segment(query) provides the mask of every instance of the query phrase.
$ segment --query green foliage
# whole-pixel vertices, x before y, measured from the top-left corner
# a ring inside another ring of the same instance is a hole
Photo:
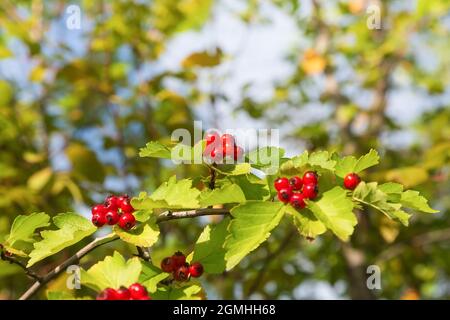
[[[230,222],[230,218],[224,218],[220,223],[214,226],[207,225],[199,237],[195,245],[192,261],[202,263],[205,271],[210,274],[220,274],[225,270],[226,264],[225,258],[226,250],[223,248],[225,240],[227,236],[227,229]]]
[[[343,178],[349,173],[358,173],[362,171],[379,163],[379,156],[376,150],[371,149],[369,153],[357,159],[353,156],[348,156],[341,159],[337,162],[335,170],[336,170],[336,175]]]
[[[53,218],[53,223],[59,229],[50,231],[46,230],[41,232],[42,240],[34,243],[34,250],[29,255],[30,259],[28,262],[27,267],[29,267],[51,255],[57,253],[65,248],[74,244],[86,237],[94,233],[97,229],[90,221],[74,213],[62,213]]]
[[[36,241],[35,232],[36,229],[49,226],[49,222],[50,218],[47,214],[43,213],[34,213],[27,216],[23,215],[20,215],[16,217],[12,225],[9,235],[5,238],[5,242],[3,244],[7,250],[15,254],[22,256],[27,256],[26,253],[19,249],[20,242],[32,243]]]
[[[126,231],[122,229],[116,225],[113,228],[114,232],[119,236],[121,240],[133,245],[143,247],[151,247],[157,242],[160,232],[158,225],[156,223],[156,217],[151,217],[150,219],[133,229]]]
[[[233,218],[229,226],[229,234],[226,239],[224,246],[226,250],[225,258],[226,262],[226,270],[229,270],[236,266],[244,257],[255,249],[270,236],[270,232],[277,226],[284,214],[285,208],[282,203],[278,203],[258,201],[250,201],[233,208],[231,211]]]
[[[222,188],[211,190],[207,190],[201,193],[200,198],[200,205],[203,207],[211,206],[217,204],[240,203],[245,202],[246,198],[241,188],[236,184],[229,184],[221,187]]]
[[[125,259],[117,250],[112,256],[108,256],[104,260],[97,263],[88,269],[87,271],[83,270],[81,272],[81,283],[99,292],[100,291],[106,288],[112,288],[117,289],[123,286],[127,287],[138,281],[142,270],[142,266],[141,263],[137,257],[131,259],[127,261]]]
[[[142,262],[142,271],[139,277],[139,283],[140,283],[145,286],[149,293],[153,293],[157,290],[157,286],[159,282],[169,277],[169,274],[161,271],[161,270],[150,263],[148,262]]]
[[[151,297],[155,300],[197,300],[202,299],[200,295],[202,290],[201,286],[195,284],[191,285],[187,285],[180,287],[162,287],[157,290]]]

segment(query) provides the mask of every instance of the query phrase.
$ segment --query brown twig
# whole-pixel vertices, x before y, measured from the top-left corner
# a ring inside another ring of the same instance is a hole
[[[7,255],[3,250],[0,254],[1,261],[2,260],[9,262],[9,263],[17,265],[25,271],[26,275],[36,280],[37,281],[42,281],[42,278],[37,274],[31,270],[27,268],[25,264],[15,258],[15,257]]]
[[[95,239],[80,250],[77,253],[66,260],[37,281],[18,299],[21,300],[26,300],[31,298],[39,289],[57,276],[69,266],[73,264],[78,263],[80,259],[101,245],[120,239],[116,234],[108,234],[110,235]],[[204,209],[200,209],[184,211],[166,211],[159,215],[157,219],[157,223],[172,220],[188,218],[192,218],[200,216],[211,215],[227,215],[230,213],[228,209],[219,209],[208,208]],[[143,257],[139,252],[139,256],[142,258]],[[28,270],[24,265],[24,270]],[[138,253],[141,248],[138,248]]]

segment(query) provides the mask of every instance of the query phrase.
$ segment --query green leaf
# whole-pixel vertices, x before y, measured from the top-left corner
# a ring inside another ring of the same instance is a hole
[[[354,227],[357,223],[357,219],[353,212],[353,202],[347,197],[347,193],[342,187],[334,187],[334,188],[323,193],[321,198],[317,201],[307,201],[307,206],[318,220],[319,220],[329,229],[343,241],[347,241],[354,230]]]
[[[247,154],[247,158],[252,167],[256,168],[262,171],[266,174],[272,175],[277,173],[283,157],[285,153],[284,149],[276,147],[262,147],[252,151]]]
[[[313,215],[310,211],[306,210],[297,211],[294,207],[288,206],[286,212],[292,215],[294,224],[297,228],[300,234],[301,235],[308,239],[314,239],[319,235],[324,233],[327,229],[324,224]]]
[[[74,244],[86,237],[94,233],[97,229],[89,220],[79,215],[72,213],[62,213],[53,218],[54,224],[59,228],[58,230],[42,231],[41,234],[42,240],[38,242],[34,243],[34,250],[29,254],[30,258],[28,262],[27,267],[34,265],[37,262],[60,251],[65,248]]]
[[[358,184],[357,188],[353,192],[353,199],[359,202],[372,207],[377,210],[381,212],[391,219],[397,220],[406,226],[410,223],[408,221],[410,216],[410,215],[401,209],[401,203],[389,202],[388,194],[385,193],[378,188],[378,184],[375,182],[367,183],[362,181]],[[394,186],[386,187],[385,185],[384,190],[395,190],[392,188],[399,188]]]
[[[179,288],[171,286],[158,288],[156,292],[151,295],[153,300],[198,300],[202,298],[200,295],[202,291],[202,287],[196,284],[192,284],[194,285],[189,285]]]
[[[242,163],[238,164],[218,164],[217,167],[213,167],[213,169],[224,175],[231,176],[235,176],[242,175],[250,173],[251,167],[249,163]]]
[[[161,185],[150,197],[151,200],[156,201],[164,201],[167,205],[163,207],[170,208],[199,208],[200,206],[198,199],[200,192],[198,189],[192,187],[192,181],[189,179],[184,179],[176,182],[176,177],[172,176],[169,180]]]
[[[20,215],[16,217],[12,225],[11,230],[9,234],[5,239],[5,246],[9,246],[13,248],[15,243],[19,241],[31,243],[35,241],[34,237],[36,229],[49,226],[50,217],[46,213],[40,212],[42,213],[34,213],[30,215]]]
[[[112,256],[107,256],[104,260],[99,262],[86,271],[82,269],[81,272],[81,283],[97,291],[100,291],[106,288],[112,288],[117,289],[123,286],[128,287],[132,284],[138,282],[142,267],[139,258],[135,257],[126,261],[122,255],[116,251]]]
[[[218,204],[237,203],[241,203],[246,201],[245,195],[242,190],[238,185],[234,184],[223,185],[220,189],[209,190],[202,192],[200,196],[200,206],[205,207],[210,206]]]
[[[133,245],[141,247],[150,247],[154,245],[157,241],[160,233],[159,227],[156,223],[156,217],[151,217],[153,218],[135,228],[127,231],[122,229],[117,225],[113,226],[113,230],[120,238],[122,240]]]
[[[93,300],[89,297],[86,297],[76,298],[71,292],[65,291],[47,291],[47,299],[50,300]]]
[[[161,272],[163,271],[152,264],[148,262],[142,262],[142,272],[139,277],[139,282],[147,288],[148,292],[152,293],[156,291],[157,289],[157,284],[161,281],[165,279],[171,275],[169,273]]]
[[[335,167],[336,175],[343,178],[349,173],[358,173],[366,169],[379,163],[379,156],[376,150],[372,149],[367,154],[357,159],[353,156],[349,156],[339,159]]]
[[[212,227],[208,224],[204,229],[197,241],[195,245],[192,262],[201,262],[204,267],[206,273],[219,274],[223,272],[226,266],[225,257],[225,250],[223,247],[227,234],[227,228],[230,222],[230,218],[224,218],[220,223]]]
[[[336,161],[331,159],[331,155],[326,151],[318,151],[310,154],[308,160],[308,164],[313,167],[317,167],[328,170],[333,171],[336,164]]]
[[[421,211],[427,213],[434,213],[439,212],[438,210],[434,210],[428,205],[428,201],[425,197],[421,196],[419,192],[414,190],[407,190],[401,194],[401,204],[406,207],[409,208]]]
[[[150,157],[159,158],[170,159],[171,157],[171,149],[168,147],[160,143],[155,141],[150,141],[152,142],[147,143],[145,147],[140,149],[139,154],[140,157]]]
[[[246,200],[266,200],[270,195],[269,191],[268,186],[264,180],[262,180],[251,174],[247,175],[243,175],[230,177],[231,181],[239,186],[243,192]]]
[[[239,263],[245,256],[255,249],[270,236],[270,233],[279,223],[284,214],[284,210],[285,206],[281,203],[276,202],[250,201],[235,207],[231,211],[233,218],[229,226],[229,234],[226,239],[224,246],[226,250],[225,258],[227,262],[226,269],[229,270]]]

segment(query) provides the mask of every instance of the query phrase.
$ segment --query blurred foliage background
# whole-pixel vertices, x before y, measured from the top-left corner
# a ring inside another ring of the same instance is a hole
[[[5,236],[15,215],[44,211],[52,215],[70,210],[89,216],[89,207],[111,193],[151,191],[174,172],[180,177],[204,174],[197,166],[174,167],[171,163],[138,158],[137,150],[150,140],[167,141],[175,128],[193,129],[193,120],[202,120],[205,128],[261,127],[281,129],[281,144],[291,156],[305,150],[326,149],[359,156],[374,147],[381,153],[382,163],[362,178],[368,180],[397,181],[421,191],[441,213],[430,215],[415,215],[407,229],[369,211],[357,213],[360,222],[349,244],[343,244],[329,233],[311,243],[301,238],[287,225],[278,229],[268,243],[247,258],[232,272],[202,280],[209,298],[297,299],[302,298],[450,298],[449,160],[450,156],[450,24],[450,1],[428,0],[405,1],[337,0],[201,0],[41,1],[1,0],[0,9],[0,237]],[[162,238],[152,251],[155,261],[179,248],[189,252],[208,218],[164,224]],[[16,267],[0,260],[0,299],[16,299],[32,282]],[[114,243],[98,249],[82,261],[87,266],[118,248],[133,255],[136,249]],[[382,289],[370,291],[366,286],[366,266],[378,264],[382,271]],[[89,240],[33,267],[40,272],[50,269]],[[81,29],[71,29],[65,24],[72,14],[66,9],[75,3],[81,10]],[[369,29],[367,23],[373,13],[365,11],[371,4],[381,9],[381,29]],[[64,275],[47,287],[64,288]]]

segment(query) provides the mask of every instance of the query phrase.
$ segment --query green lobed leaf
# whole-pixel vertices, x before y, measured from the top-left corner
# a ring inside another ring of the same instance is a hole
[[[220,189],[209,190],[203,191],[200,195],[200,206],[205,207],[214,205],[218,204],[237,203],[241,203],[246,201],[245,195],[242,190],[238,185],[234,184],[224,185]]]
[[[303,167],[308,165],[316,169],[323,169],[333,171],[336,164],[336,161],[332,159],[331,154],[327,151],[317,151],[310,154],[306,150],[300,155],[292,158],[292,164],[294,168],[299,169]],[[284,170],[288,170],[290,165],[289,162],[284,164],[285,167]]]
[[[157,284],[161,281],[165,279],[171,275],[168,273],[163,272],[163,271],[152,264],[148,262],[142,262],[142,271],[139,277],[139,283],[146,287],[149,293],[154,293],[157,289]]]
[[[84,238],[94,233],[97,229],[89,220],[79,215],[72,213],[62,213],[53,218],[54,225],[59,228],[58,230],[42,231],[41,234],[42,240],[34,243],[34,250],[29,254],[30,258],[27,265],[29,267],[49,256],[53,255],[61,250],[78,242]]]
[[[337,163],[335,167],[336,175],[343,178],[349,173],[358,173],[366,169],[379,163],[379,156],[376,150],[372,149],[366,155],[362,156],[358,159],[353,156],[347,156],[341,159],[338,159]]]
[[[152,217],[152,218],[141,224],[135,228],[127,231],[122,229],[117,225],[113,226],[113,230],[120,238],[122,240],[133,245],[141,247],[150,247],[154,245],[157,241],[160,233],[159,227],[156,223],[156,217]]]
[[[358,223],[356,217],[352,210],[354,205],[350,198],[347,197],[347,193],[342,187],[334,187],[334,188],[323,193],[321,197],[318,201],[307,201],[307,206],[316,218],[321,221],[324,225],[343,241],[347,241],[354,230],[354,226]]]
[[[269,191],[268,186],[265,181],[260,179],[251,173],[247,175],[243,175],[230,177],[231,181],[239,186],[243,192],[246,200],[264,200],[268,199],[270,195]],[[267,176],[270,177],[272,176]]]
[[[31,243],[36,242],[34,237],[36,229],[49,226],[50,217],[46,213],[40,212],[42,213],[34,213],[30,215],[20,215],[16,217],[12,225],[11,230],[9,234],[5,239],[5,247],[9,247],[14,248],[14,245],[19,241]]]
[[[185,179],[177,181],[175,176],[172,176],[169,180],[156,189],[150,197],[151,200],[156,201],[163,201],[167,204],[164,208],[199,208],[200,206],[198,199],[200,192],[198,189],[192,187],[192,181],[189,179]]]
[[[168,147],[160,143],[155,141],[151,141],[146,144],[146,146],[140,149],[139,154],[140,157],[150,157],[159,158],[170,159],[171,157],[171,149]]]
[[[218,164],[217,167],[213,167],[213,169],[224,175],[231,176],[235,176],[244,175],[250,173],[251,169],[251,167],[249,163],[240,163],[238,164]]]
[[[385,193],[378,188],[378,184],[375,182],[368,183],[361,181],[353,192],[353,198],[354,200],[372,207],[377,210],[381,212],[391,219],[400,221],[403,225],[407,226],[409,223],[409,219],[410,215],[406,212],[401,209],[401,203],[389,202],[388,194]],[[392,188],[398,188],[398,186],[394,186],[386,187],[385,185],[384,190],[395,190]]]
[[[205,272],[212,274],[219,274],[223,272],[226,266],[225,255],[226,251],[223,247],[227,234],[227,229],[230,222],[230,218],[224,218],[220,223],[214,226],[207,225],[199,237],[195,245],[192,261],[195,262],[201,262],[204,268]]]
[[[175,287],[171,286],[161,287],[155,292],[151,295],[153,300],[198,300],[202,298],[200,295],[202,291],[202,287],[196,284],[188,285],[181,287]]]
[[[277,173],[281,164],[285,151],[284,149],[276,147],[263,147],[254,150],[250,152],[246,156],[250,163],[252,167],[256,168],[269,175],[272,175]]]
[[[229,226],[229,234],[226,239],[224,246],[226,250],[225,258],[227,263],[226,270],[230,270],[236,265],[248,254],[255,249],[270,236],[270,233],[279,223],[284,214],[284,210],[285,206],[281,203],[276,202],[250,201],[235,207],[231,211],[233,218]]]
[[[312,212],[305,210],[298,211],[294,208],[292,206],[288,206],[286,210],[287,213],[291,214],[294,224],[297,228],[300,234],[301,235],[308,239],[314,239],[319,235],[324,233],[327,229],[323,223],[314,216]]]
[[[408,208],[409,208],[421,211],[427,213],[434,213],[439,212],[438,210],[434,210],[428,205],[428,201],[425,197],[421,196],[419,192],[414,190],[407,190],[401,194],[401,198],[400,200],[402,205]]]
[[[132,258],[127,261],[125,259],[119,252],[115,251],[113,256],[109,256],[94,265],[87,271],[81,269],[81,283],[97,291],[100,291],[106,288],[112,288],[117,289],[123,286],[128,287],[132,284],[138,282],[142,267],[141,263],[137,257]]]

